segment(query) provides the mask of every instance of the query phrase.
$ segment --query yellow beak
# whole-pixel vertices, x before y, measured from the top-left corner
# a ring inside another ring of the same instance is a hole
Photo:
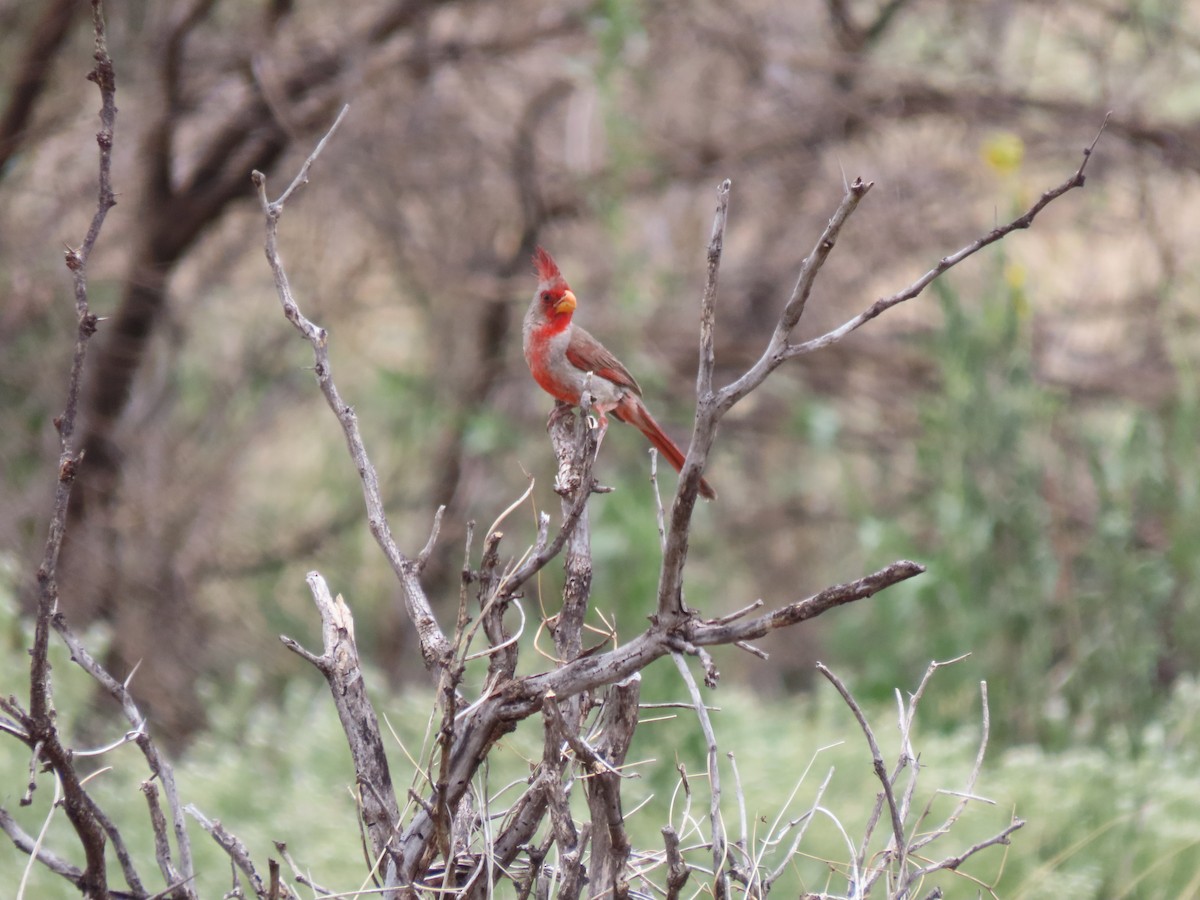
[[[553,308],[556,314],[571,313],[576,309],[577,303],[576,298],[572,291],[567,290]]]

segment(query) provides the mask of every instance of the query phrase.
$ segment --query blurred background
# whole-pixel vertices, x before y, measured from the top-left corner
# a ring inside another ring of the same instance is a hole
[[[62,576],[63,605],[73,622],[93,624],[119,678],[141,661],[135,687],[158,732],[181,753],[229,721],[228,705],[268,716],[314,675],[278,645],[279,632],[312,639],[317,629],[303,574],[318,568],[355,608],[362,651],[399,695],[428,686],[392,575],[365,527],[361,493],[339,429],[314,384],[309,350],[281,315],[261,248],[265,231],[248,173],[258,167],[278,196],[344,102],[352,109],[282,221],[281,252],[302,309],[329,332],[335,379],[358,414],[401,547],[417,552],[439,503],[448,508],[426,584],[445,625],[456,609],[466,521],[487,525],[535,478],[532,499],[505,523],[507,552],[518,556],[534,535],[534,507],[558,510],[545,419],[552,403],[530,380],[520,349],[520,321],[534,285],[528,256],[537,242],[553,252],[581,302],[578,318],[638,375],[651,410],[680,442],[690,433],[705,249],[719,181],[734,182],[716,327],[718,383],[733,380],[761,353],[802,261],[854,176],[876,182],[823,271],[798,334],[814,337],[916,279],[945,255],[1013,217],[1071,174],[1111,109],[1084,188],[1055,201],[1036,221],[834,347],[786,365],[724,421],[708,472],[721,498],[699,510],[689,565],[688,603],[715,616],[761,598],[777,606],[901,556],[927,564],[927,575],[765,642],[768,663],[735,651],[717,656],[730,692],[748,685],[770,709],[805,709],[819,657],[870,703],[913,687],[930,660],[972,654],[940,676],[923,721],[941,735],[978,731],[978,681],[989,681],[994,753],[1089,754],[1130,763],[1161,753],[1186,773],[1198,732],[1195,677],[1200,659],[1200,408],[1196,382],[1200,159],[1200,8],[1183,0],[824,0],[820,2],[360,2],[128,2],[108,5],[109,45],[119,78],[113,209],[90,267],[91,309],[106,318],[90,352],[80,431],[87,457],[72,505]],[[75,317],[61,250],[80,241],[94,208],[97,91],[86,82],[92,37],[86,3],[0,1],[0,561],[13,610],[24,609],[44,539]],[[597,470],[617,491],[593,501],[594,608],[625,637],[640,629],[652,605],[659,555],[648,457],[639,433],[611,428]],[[1057,896],[1184,896],[1200,860],[1194,821],[1148,857]],[[1113,791],[1124,827],[1144,826],[1146,795]],[[18,678],[26,640],[20,616],[9,611],[6,650]],[[651,668],[645,692],[658,700],[680,694],[673,671]],[[552,615],[559,573],[551,566],[535,599]],[[1182,874],[1146,894],[1145,870]],[[1038,852],[1052,860],[1069,842],[1062,831]]]

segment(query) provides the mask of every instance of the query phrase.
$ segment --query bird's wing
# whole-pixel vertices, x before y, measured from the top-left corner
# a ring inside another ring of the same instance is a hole
[[[572,329],[572,335],[566,350],[567,359],[579,369],[592,372],[614,383],[630,389],[640,396],[642,390],[634,377],[617,358],[585,330],[577,325]]]

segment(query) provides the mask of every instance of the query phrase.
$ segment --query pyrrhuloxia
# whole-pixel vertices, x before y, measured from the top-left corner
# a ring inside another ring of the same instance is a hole
[[[577,406],[586,383],[600,424],[602,438],[607,425],[607,412],[639,429],[678,472],[686,459],[683,451],[665,434],[643,404],[639,385],[623,364],[589,333],[572,322],[577,300],[550,254],[538,246],[533,258],[539,284],[523,323],[524,353],[533,377],[544,390],[557,399]],[[716,491],[702,478],[699,489],[701,495],[711,500],[716,498]]]

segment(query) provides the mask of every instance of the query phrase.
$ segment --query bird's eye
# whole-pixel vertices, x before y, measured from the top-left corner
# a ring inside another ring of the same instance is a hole
[[[550,302],[552,299],[551,293],[548,291],[543,291],[541,295],[542,302]]]

